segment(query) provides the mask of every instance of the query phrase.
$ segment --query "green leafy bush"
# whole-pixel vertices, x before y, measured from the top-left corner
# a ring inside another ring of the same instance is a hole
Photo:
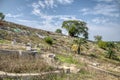
[[[58,33],[62,33],[62,30],[60,29],[56,29],[56,31],[54,32]]]
[[[103,41],[99,41],[98,44],[99,47],[103,49],[106,49],[107,47],[107,43]]]
[[[52,38],[48,36],[49,37],[46,37],[44,38],[45,42],[51,45],[53,44],[53,39]]]

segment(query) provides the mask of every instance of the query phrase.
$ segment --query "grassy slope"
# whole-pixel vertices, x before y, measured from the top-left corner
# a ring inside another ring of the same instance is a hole
[[[106,50],[105,52],[105,50],[101,49],[95,44],[91,42],[87,42],[87,44],[82,46],[82,53],[84,53],[84,55],[78,55],[78,57],[75,57],[74,53],[71,50],[72,40],[73,42],[74,38],[67,36],[46,31],[38,29],[36,29],[28,27],[22,25],[14,24],[16,23],[6,22],[0,22],[1,23],[3,24],[1,25],[0,26],[0,27],[4,27],[4,29],[0,30],[0,31],[4,31],[3,35],[4,34],[7,34],[4,36],[4,40],[1,40],[0,43],[2,44],[6,44],[4,43],[10,44],[11,40],[15,39],[14,38],[18,41],[16,42],[20,44],[22,43],[25,44],[29,42],[32,42],[33,46],[37,45],[38,43],[39,45],[40,50],[41,48],[41,53],[55,53],[58,57],[61,62],[78,64],[84,63],[83,64],[86,62],[82,62],[81,59],[82,58],[83,58],[87,61],[92,62],[97,62],[101,64],[102,68],[107,70],[115,72],[114,71],[114,69],[110,67],[113,66],[113,67],[118,66],[119,66],[119,61],[111,60],[104,57],[105,55]],[[51,46],[46,43],[43,39],[38,37],[36,34],[37,33],[43,36],[48,36],[52,37],[54,41],[53,40],[53,45],[51,45]],[[92,73],[95,74],[99,77],[99,75],[101,75],[101,73],[97,72]],[[95,76],[90,74],[88,76],[92,78],[95,78]],[[21,31],[14,31],[15,29],[19,29]],[[117,53],[120,55],[120,51],[118,49]],[[82,76],[83,78],[86,77],[86,72],[84,76]],[[92,70],[88,71],[91,72],[91,71]],[[17,48],[20,49],[22,48]],[[70,77],[73,75],[69,76]],[[111,66],[109,66],[110,64]],[[119,45],[120,47],[120,44]],[[82,66],[83,68],[83,65]]]

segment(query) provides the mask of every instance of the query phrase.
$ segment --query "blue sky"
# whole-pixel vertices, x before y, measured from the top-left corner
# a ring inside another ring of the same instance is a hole
[[[0,0],[0,12],[3,12],[6,16],[5,20],[21,24],[36,28],[42,29],[55,32],[54,31],[59,28],[62,29],[64,34],[67,34],[67,32],[63,29],[61,27],[63,21],[66,20],[79,20],[87,22],[87,25],[89,29],[89,38],[90,40],[94,40],[94,36],[97,35],[101,35],[103,38],[103,40],[111,40],[120,41],[120,35],[119,37],[120,31],[120,0]]]

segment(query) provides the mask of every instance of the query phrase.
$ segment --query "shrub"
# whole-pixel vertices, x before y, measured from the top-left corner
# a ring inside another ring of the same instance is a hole
[[[56,29],[56,31],[54,32],[58,33],[62,33],[62,30],[60,29]]]
[[[48,36],[49,37],[46,37],[44,38],[45,42],[51,45],[53,44],[53,39],[52,38]]]
[[[97,35],[95,36],[94,37],[97,42],[102,40],[102,36]]]
[[[103,41],[99,41],[98,44],[99,47],[103,49],[106,49],[107,47],[107,43]]]

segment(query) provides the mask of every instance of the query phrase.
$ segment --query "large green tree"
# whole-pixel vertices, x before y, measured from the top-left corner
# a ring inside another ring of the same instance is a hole
[[[0,12],[0,20],[2,20],[6,17],[5,16],[4,14]]]
[[[73,37],[77,37],[82,35],[84,38],[88,39],[88,27],[87,27],[85,22],[84,21],[74,20],[67,20],[69,21],[64,21],[62,25],[62,28],[65,28],[68,32],[69,35]]]

